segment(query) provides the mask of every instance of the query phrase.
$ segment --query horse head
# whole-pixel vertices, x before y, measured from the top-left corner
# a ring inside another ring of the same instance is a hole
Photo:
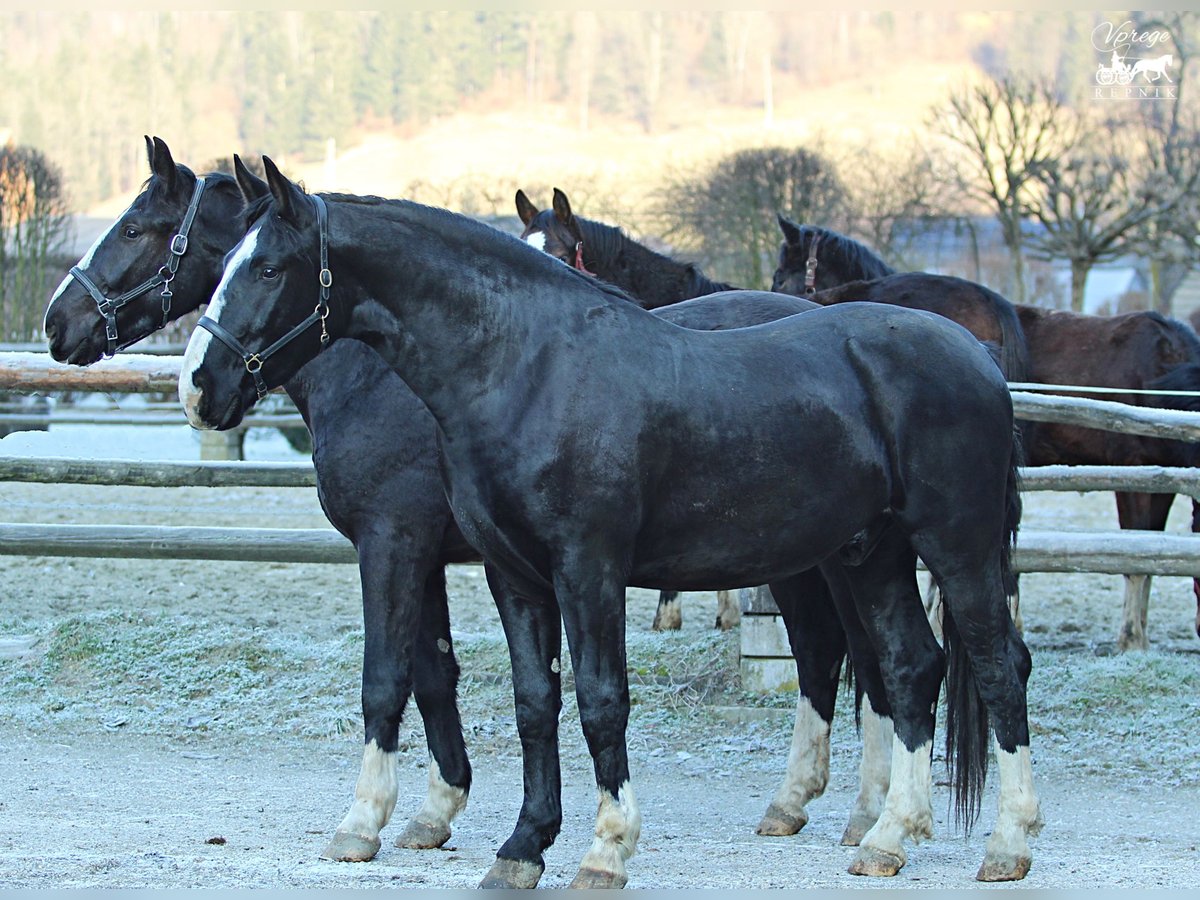
[[[174,160],[164,140],[145,137],[151,174],[140,194],[93,245],[56,290],[45,313],[44,327],[53,359],[85,366],[132,344],[206,302],[220,276],[222,255],[236,242],[237,214],[244,200],[234,179],[223,175],[198,176]]]
[[[516,192],[516,205],[518,214],[525,226],[521,239],[565,263],[586,272],[583,261],[583,234],[578,222],[573,214],[566,193],[555,187],[551,210],[538,210],[521,189]]]

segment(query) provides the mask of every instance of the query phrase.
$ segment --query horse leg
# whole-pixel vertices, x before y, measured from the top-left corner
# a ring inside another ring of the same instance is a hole
[[[785,778],[768,807],[756,831],[759,835],[784,836],[798,833],[808,821],[806,804],[823,793],[828,783],[830,759],[830,729],[834,711],[840,671],[846,651],[845,636],[827,585],[819,570],[814,568],[782,581],[775,582],[769,587],[783,619],[797,668],[798,692],[795,722]]]
[[[1151,584],[1150,575],[1126,575],[1122,617],[1117,639],[1117,650],[1148,649],[1147,624],[1148,606]],[[1174,495],[1164,494],[1116,493],[1116,497],[1120,527],[1125,529],[1164,531]]]
[[[994,551],[989,559],[978,554],[959,554],[956,560],[943,548],[963,545],[962,528],[946,533],[944,544],[923,536],[917,547],[941,584],[946,608],[946,646],[950,663],[947,670],[948,738],[949,759],[957,759],[956,793],[961,807],[977,803],[986,769],[986,737],[989,714],[994,730],[1000,779],[998,816],[976,879],[984,881],[1021,880],[1027,873],[1032,860],[1027,838],[1040,832],[1042,821],[1032,778],[1026,692],[1032,660],[1013,623],[1003,591],[999,553]]]
[[[893,876],[906,864],[905,839],[919,840],[932,836],[931,765],[934,716],[945,658],[929,627],[915,576],[916,556],[903,532],[892,526],[862,565],[844,568],[863,627],[877,653],[880,674],[893,715],[894,731],[889,789],[877,821],[863,836],[849,871],[855,875]]]
[[[843,846],[859,846],[864,836],[877,821],[882,811],[889,788],[894,731],[891,708],[884,685],[877,655],[860,617],[843,567],[838,564],[826,564],[822,568],[843,627],[849,649],[855,686],[856,716],[862,741],[862,753],[859,769],[859,791],[841,840]]]
[[[516,827],[498,851],[496,860],[481,882],[480,888],[535,888],[544,870],[543,851],[552,844],[561,826],[562,811],[558,739],[558,719],[561,708],[560,654],[562,626],[558,610],[551,596],[521,596],[489,565],[485,569],[506,636],[512,667],[516,722],[522,746],[524,796]]]
[[[409,849],[434,849],[442,846],[451,836],[450,822],[466,806],[471,780],[471,769],[464,742],[456,695],[459,668],[454,654],[450,629],[444,567],[437,567],[427,577],[419,631],[415,649],[414,674],[414,695],[423,720],[430,756],[427,795],[422,805],[395,841],[397,847]]]
[[[626,741],[629,705],[625,642],[625,608],[623,600],[627,575],[612,566],[597,566],[593,560],[569,559],[555,575],[555,586],[575,673],[575,688],[582,729],[592,759],[598,794],[598,805],[593,842],[581,861],[571,888],[623,888],[627,881],[625,862],[635,853],[642,820],[630,779]]]
[[[682,625],[682,616],[680,595],[679,591],[661,591],[654,619],[651,627],[653,631],[680,630]]]
[[[362,703],[366,744],[353,803],[321,857],[339,861],[369,861],[381,847],[379,833],[391,817],[398,795],[397,752],[399,726],[412,686],[412,652],[420,612],[417,602],[425,570],[420,561],[427,558],[432,566],[433,552],[423,552],[389,531],[363,530],[369,534],[357,542],[363,600],[364,650],[362,681]]]
[[[740,624],[741,618],[741,610],[737,600],[733,598],[732,592],[725,590],[721,590],[717,592],[717,614],[714,628],[724,631],[728,631]]]
[[[1197,600],[1197,611],[1195,625],[1197,636],[1200,637],[1200,578],[1193,578],[1193,590]],[[1193,512],[1191,530],[1193,533],[1200,532],[1200,501],[1192,500]]]

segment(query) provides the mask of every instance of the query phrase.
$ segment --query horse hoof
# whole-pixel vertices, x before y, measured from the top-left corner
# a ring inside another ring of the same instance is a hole
[[[498,858],[478,886],[482,889],[532,889],[536,887],[544,870],[544,864],[527,861]]]
[[[381,848],[381,842],[378,837],[372,838],[361,835],[344,832],[337,832],[323,852],[320,858],[343,862],[366,862],[372,860]]]
[[[756,829],[756,834],[764,836],[788,836],[796,834],[807,824],[808,818],[804,811],[797,815],[792,815],[782,809],[772,802],[768,808]]]
[[[854,860],[848,870],[849,874],[879,877],[891,877],[896,875],[904,865],[905,860],[898,855],[874,848],[860,846]]]
[[[1025,878],[1031,866],[1031,857],[1027,855],[1013,856],[988,856],[983,862],[976,876],[976,880],[983,882],[1017,881]]]
[[[841,841],[841,846],[859,846],[866,834],[875,823],[875,820],[871,820],[865,817],[852,816],[844,831]]]
[[[569,886],[572,889],[619,889],[624,888],[627,882],[627,875],[581,867]]]
[[[395,846],[402,849],[422,850],[439,848],[449,840],[451,832],[448,826],[442,825],[434,825],[412,818],[407,825],[403,833],[395,839]]]

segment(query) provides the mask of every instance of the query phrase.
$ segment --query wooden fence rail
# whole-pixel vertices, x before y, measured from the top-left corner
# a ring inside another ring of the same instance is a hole
[[[136,559],[189,559],[268,562],[351,563],[357,562],[353,545],[332,528],[288,529],[182,526],[66,525],[0,523],[0,555],[59,557],[92,557]],[[1012,559],[1017,572],[1082,572],[1184,576],[1200,576],[1200,541],[1190,536],[1137,531],[1063,532],[1029,530],[1020,533]]]
[[[170,487],[202,486],[281,487],[312,487],[317,483],[311,462],[185,462],[129,460],[100,460],[48,457],[0,457],[0,481]],[[1174,493],[1200,498],[1200,469],[1147,466],[1060,466],[1022,469],[1022,486],[1024,491],[1132,491],[1148,493]]]

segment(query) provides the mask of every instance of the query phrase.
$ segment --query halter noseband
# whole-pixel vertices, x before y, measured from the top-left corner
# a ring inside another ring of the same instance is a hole
[[[134,288],[115,298],[106,297],[92,279],[78,265],[69,269],[69,277],[74,277],[88,292],[96,303],[98,311],[104,319],[107,345],[104,357],[112,357],[118,351],[136,343],[138,338],[119,345],[116,312],[124,305],[161,284],[162,320],[155,330],[160,330],[168,324],[173,293],[170,288],[181,259],[188,249],[188,235],[194,221],[205,186],[205,176],[198,176],[188,208],[178,231],[170,240],[168,261],[155,274]]]
[[[264,350],[256,353],[246,349],[238,339],[216,321],[206,316],[199,318],[197,325],[204,328],[243,359],[247,371],[253,377],[259,401],[271,391],[260,373],[266,360],[304,333],[313,325],[319,322],[321,326],[321,349],[328,345],[330,336],[325,325],[329,310],[330,289],[333,282],[332,273],[328,266],[328,236],[327,209],[324,199],[314,193],[311,197],[316,208],[319,230],[320,247],[319,300],[312,313]]]
[[[805,268],[805,295],[810,296],[816,293],[815,285],[818,264],[817,255],[817,249],[822,236],[818,233],[814,233],[810,246]]]

